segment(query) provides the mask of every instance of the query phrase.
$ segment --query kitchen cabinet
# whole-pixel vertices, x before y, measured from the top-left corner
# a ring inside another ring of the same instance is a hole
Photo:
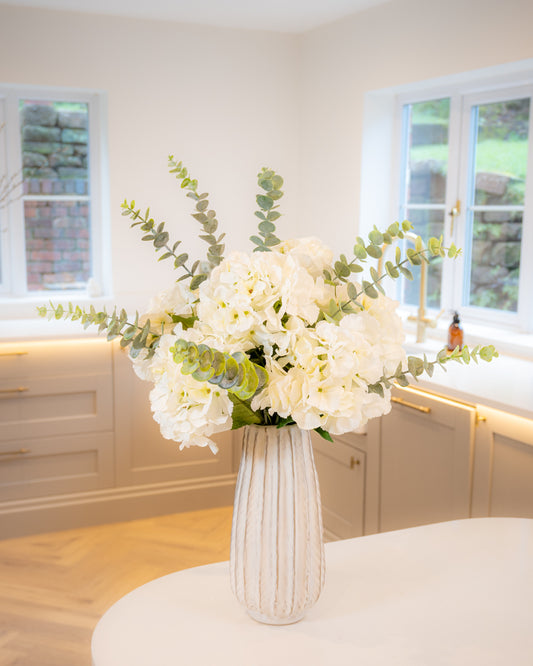
[[[334,443],[326,441],[313,431],[312,435],[315,463],[319,480],[322,504],[325,539],[329,541],[375,533],[377,529],[377,513],[379,470],[379,447],[380,419],[375,419],[359,431],[333,437]]]
[[[232,432],[218,434],[219,453],[215,455],[207,448],[194,447],[180,452],[176,443],[163,439],[151,415],[148,394],[151,385],[136,377],[129,359],[120,346],[94,338],[46,342],[6,343],[0,345],[0,538],[210,507],[232,504],[236,473]]]
[[[505,517],[522,517],[533,518],[533,420],[517,417],[494,409],[480,408],[481,421],[477,430],[476,443],[476,458],[472,504],[472,517],[486,516]]]
[[[151,415],[148,395],[151,385],[136,378],[126,353],[116,344],[93,338],[86,339],[0,344],[0,538],[223,505],[231,505],[239,460],[241,431],[222,433],[214,437],[220,448],[216,456],[207,448],[192,448],[180,452],[176,443],[163,439]],[[467,404],[417,388],[394,389],[392,413],[369,422],[363,431],[337,436],[332,444],[313,433],[315,460],[320,483],[326,539],[333,540],[458,518],[493,516],[533,517],[533,421],[479,404]]]
[[[390,414],[382,417],[380,459],[381,457],[379,524],[380,531],[386,531],[430,523],[470,517],[476,408],[415,390],[398,388],[393,390],[393,407]]]
[[[333,444],[312,433],[315,463],[319,480],[321,496],[325,537],[328,541],[359,536],[364,533],[364,500],[366,484],[366,453],[363,441],[366,434],[351,434],[347,436],[335,437]]]
[[[0,346],[0,501],[34,498],[59,494],[100,489],[111,486],[114,480],[113,430],[111,349],[99,344],[88,342],[76,345],[65,342],[44,344],[6,345]]]
[[[325,535],[330,540],[405,528],[430,523],[473,517],[533,517],[533,421],[482,405],[469,404],[412,387],[393,389],[393,405],[389,414],[369,422],[364,435],[348,434],[335,438],[335,445],[315,439],[315,458],[321,486]]]

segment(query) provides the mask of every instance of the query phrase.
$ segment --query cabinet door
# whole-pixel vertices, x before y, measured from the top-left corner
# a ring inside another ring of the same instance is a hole
[[[364,535],[364,512],[366,452],[355,444],[364,442],[365,435],[353,433],[334,438],[334,443],[329,442],[312,432],[315,462],[320,486],[325,539],[330,541]]]
[[[380,532],[430,523],[470,517],[471,486],[473,459],[473,442],[475,423],[475,409],[449,400],[444,400],[422,391],[410,388],[393,390],[394,405],[390,414],[382,418],[381,431],[380,520]]]
[[[130,485],[177,481],[219,476],[233,473],[233,451],[232,432],[228,431],[212,436],[220,449],[216,455],[207,447],[192,447],[179,452],[179,444],[165,439],[161,435],[158,424],[153,420],[149,400],[149,393],[152,387],[150,382],[143,381],[136,376],[127,353],[116,345],[114,349],[115,393],[115,430],[117,474],[117,485]]]
[[[496,410],[483,408],[483,415],[487,420],[479,426],[476,441],[476,457],[473,499],[473,516],[524,517],[533,518],[533,421]]]

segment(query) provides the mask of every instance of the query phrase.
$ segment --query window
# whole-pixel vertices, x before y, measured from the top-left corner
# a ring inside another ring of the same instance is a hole
[[[0,175],[19,185],[11,191],[8,204],[0,202],[0,293],[4,300],[47,300],[53,295],[67,296],[72,293],[78,298],[86,294],[101,292],[104,279],[103,221],[105,217],[102,192],[101,142],[102,138],[101,97],[97,94],[66,90],[54,91],[40,89],[0,88],[0,123],[3,127],[0,145]]]
[[[527,258],[533,251],[532,141],[533,85],[524,85],[474,92],[442,89],[431,94],[399,97],[399,108],[401,118],[399,212],[400,219],[409,219],[422,237],[443,235],[447,245],[453,242],[464,250],[460,259],[453,262],[433,261],[428,271],[426,294],[427,306],[436,310],[458,310],[471,321],[512,326],[522,330],[533,330],[533,298],[531,288],[533,272]],[[407,306],[419,305],[419,282],[401,284],[399,298]]]

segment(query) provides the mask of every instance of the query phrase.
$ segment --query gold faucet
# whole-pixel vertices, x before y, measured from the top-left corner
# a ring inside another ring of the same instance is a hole
[[[444,311],[443,308],[434,319],[430,318],[426,316],[426,296],[427,268],[428,264],[423,260],[421,266],[419,296],[419,305],[416,316],[412,315],[408,316],[408,321],[414,321],[417,323],[416,336],[416,343],[422,343],[426,341],[428,327],[435,328],[438,320]],[[389,246],[385,243],[382,247],[382,255],[378,261],[378,274],[382,276],[383,261],[384,251]],[[415,243],[417,236],[411,232],[406,232],[405,238]]]

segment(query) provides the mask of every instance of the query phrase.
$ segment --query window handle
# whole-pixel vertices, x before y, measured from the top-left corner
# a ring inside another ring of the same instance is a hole
[[[461,212],[461,201],[457,198],[455,205],[448,214],[449,215],[451,219],[450,226],[450,236],[453,236],[455,219]]]

